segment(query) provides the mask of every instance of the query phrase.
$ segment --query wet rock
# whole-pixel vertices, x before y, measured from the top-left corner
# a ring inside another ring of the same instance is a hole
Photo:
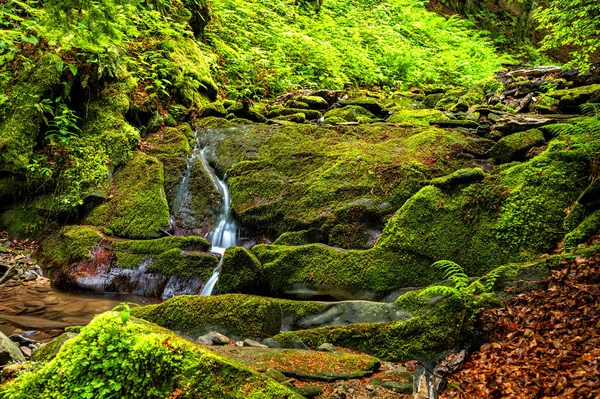
[[[249,339],[245,339],[243,342],[243,346],[246,347],[258,348],[263,349],[268,349],[269,347],[256,341]]]
[[[316,386],[306,385],[308,386],[304,386],[296,387],[294,388],[296,392],[303,396],[307,398],[311,398],[316,397],[322,394],[325,391],[320,386]]]
[[[0,332],[0,365],[5,365],[11,362],[21,362],[25,361],[23,354],[20,350],[18,345],[11,341],[7,336]]]
[[[335,346],[333,344],[329,343],[322,343],[317,349],[318,351],[325,352],[334,352],[337,350]]]
[[[9,339],[14,342],[22,346],[26,346],[37,343],[37,341],[31,339],[23,336],[19,334],[15,334],[10,336],[9,335]]]

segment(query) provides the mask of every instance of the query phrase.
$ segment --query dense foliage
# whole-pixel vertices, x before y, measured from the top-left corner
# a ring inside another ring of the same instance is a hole
[[[227,0],[211,3],[215,19],[206,28],[207,50],[215,53],[219,60],[217,74],[222,87],[239,96],[259,97],[277,94],[294,87],[315,87],[340,88],[346,82],[364,86],[407,86],[428,84],[470,84],[482,80],[499,67],[500,58],[495,54],[493,46],[477,32],[469,28],[468,22],[454,18],[446,19],[425,9],[423,3],[414,0],[372,1],[329,0],[319,6],[309,2],[299,2],[294,6],[284,0],[268,1]]]

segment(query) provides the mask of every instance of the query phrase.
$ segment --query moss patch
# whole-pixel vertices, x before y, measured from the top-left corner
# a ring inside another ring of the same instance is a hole
[[[43,241],[36,255],[45,267],[51,269],[61,267],[72,263],[91,260],[91,250],[99,245],[102,240],[102,238],[98,231],[87,226],[66,226],[57,233]]]
[[[243,247],[230,247],[224,252],[222,263],[222,268],[215,288],[220,294],[229,293],[257,293],[262,286],[263,274],[263,268],[261,264],[251,251]]]
[[[118,313],[109,312],[97,317],[74,338],[64,344],[56,358],[35,371],[23,374],[13,381],[2,387],[3,395],[14,399],[38,397],[50,397],[58,399],[74,398],[87,391],[90,397],[165,398],[169,396],[185,394],[192,397],[233,398],[297,398],[297,394],[240,364],[226,359],[187,341],[162,328],[132,318],[124,325]]]
[[[542,132],[536,129],[532,129],[526,131],[512,134],[503,138],[498,141],[491,151],[491,155],[497,163],[506,163],[514,160],[518,160],[524,156],[528,150],[535,146],[545,143],[544,136]]]
[[[163,186],[164,181],[162,164],[154,158],[137,151],[134,158],[115,174],[113,181],[113,194],[112,198],[92,210],[83,221],[85,223],[97,226],[105,233],[130,238],[152,238],[157,236],[161,230],[169,225],[170,221],[168,205]]]
[[[205,297],[197,296],[180,296],[172,298],[158,305],[151,305],[133,309],[131,314],[144,319],[156,323],[166,328],[192,336],[198,336],[211,330],[217,330],[225,334],[229,334],[241,337],[264,336],[265,334],[271,336],[279,332],[281,324],[281,310],[276,302],[267,298],[231,294]]]

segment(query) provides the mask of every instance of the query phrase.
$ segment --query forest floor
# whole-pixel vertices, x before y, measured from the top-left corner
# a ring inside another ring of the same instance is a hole
[[[600,253],[596,252],[592,257],[567,259],[562,262],[563,268],[552,271],[552,276],[537,283],[528,290],[517,291],[505,307],[485,310],[480,319],[488,338],[486,343],[475,352],[462,368],[448,379],[448,389],[440,396],[447,399],[478,398],[600,398]],[[600,236],[596,236],[595,241],[600,240]]]

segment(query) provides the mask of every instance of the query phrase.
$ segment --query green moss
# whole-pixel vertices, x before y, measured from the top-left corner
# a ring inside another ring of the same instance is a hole
[[[46,229],[52,225],[48,218],[43,216],[37,211],[30,207],[25,207],[8,210],[0,215],[0,228],[8,232],[11,236],[21,238],[32,237],[36,237]]]
[[[437,93],[426,95],[424,99],[423,104],[429,108],[435,108],[438,102],[444,97],[444,93],[443,92],[441,93]]]
[[[449,188],[457,185],[468,184],[484,179],[486,173],[480,168],[472,168],[470,169],[460,169],[448,175],[442,177],[436,178],[431,180],[431,184],[437,187],[444,188]]]
[[[59,336],[35,350],[32,357],[34,361],[39,362],[48,362],[56,357],[59,351],[66,342],[71,339],[77,336],[79,333],[69,332],[65,332]]]
[[[600,232],[600,210],[597,210],[591,214],[584,219],[577,227],[565,236],[564,243],[566,249],[571,249],[575,247],[580,244],[582,244],[591,236]]]
[[[43,122],[42,113],[35,107],[60,84],[60,75],[56,64],[61,60],[54,54],[47,54],[41,58],[35,68],[22,71],[14,86],[8,91],[8,98],[0,109],[0,170],[15,172],[22,171],[30,164],[34,149],[39,139],[38,135]]]
[[[277,120],[282,121],[287,121],[297,123],[305,123],[306,121],[306,115],[303,113],[295,113],[297,114],[292,114],[278,117],[273,120]]]
[[[324,118],[324,123],[337,123],[340,118],[346,122],[352,122],[367,123],[372,122],[377,120],[376,116],[372,113],[366,109],[360,106],[356,105],[349,105],[342,108],[335,108],[325,113]]]
[[[281,324],[281,310],[276,301],[266,298],[233,294],[213,296],[177,296],[157,305],[151,305],[132,309],[133,315],[158,324],[166,328],[192,336],[198,336],[211,330],[217,330],[223,333],[241,337],[264,336],[265,334],[271,336],[279,332]]]
[[[386,122],[391,123],[412,126],[429,126],[430,121],[439,120],[443,120],[445,117],[441,111],[428,109],[416,109],[414,110],[401,110],[394,112],[391,116],[386,119]]]
[[[341,248],[356,249],[365,249],[369,247],[369,235],[365,224],[359,223],[352,223],[350,224],[339,224],[334,226],[329,232],[329,245],[343,247]]]
[[[491,155],[497,163],[506,163],[523,157],[530,148],[541,144],[545,141],[543,133],[539,130],[535,129],[531,129],[523,132],[515,133],[500,139],[492,149]]]
[[[124,324],[117,312],[108,312],[97,317],[76,337],[64,344],[56,358],[35,371],[24,374],[1,388],[0,397],[15,399],[39,397],[50,397],[58,399],[74,398],[83,394],[96,398],[122,397],[133,398],[162,398],[183,394],[190,397],[275,399],[299,397],[290,390],[236,362],[226,359],[179,337],[169,331],[133,318]]]
[[[565,218],[563,225],[564,229],[568,233],[575,229],[583,220],[585,216],[585,207],[576,201],[568,210],[568,214]]]
[[[224,117],[227,115],[227,111],[221,102],[213,102],[205,105],[198,111],[198,117],[202,118],[207,117]]]
[[[222,261],[222,268],[215,288],[220,294],[231,293],[257,293],[262,284],[263,276],[263,267],[256,257],[247,249],[243,247],[228,247],[224,254]]]
[[[164,181],[162,164],[154,158],[137,151],[132,160],[116,173],[113,180],[114,197],[92,210],[84,219],[84,223],[97,226],[106,233],[128,238],[150,238],[155,237],[170,223],[169,210],[163,186]]]
[[[168,127],[144,138],[147,145],[144,149],[145,153],[156,158],[163,164],[164,172],[164,188],[169,202],[172,202],[176,193],[176,187],[180,182],[185,172],[187,162],[187,158],[191,151],[190,141],[193,140],[193,133],[189,125],[184,123],[175,128]]]
[[[310,347],[315,348],[324,343],[328,342],[341,347],[348,348],[373,355],[385,360],[396,361],[404,361],[412,359],[429,359],[454,346],[462,320],[460,315],[450,314],[445,317],[438,316],[416,317],[405,322],[352,324],[348,326],[334,327],[326,327],[281,333],[273,337],[285,346],[291,346],[292,339],[299,338]]]
[[[45,268],[58,268],[75,262],[91,260],[91,250],[99,245],[102,239],[101,235],[94,229],[87,226],[66,226],[57,233],[49,237],[42,242],[36,256],[42,263]]]
[[[298,96],[293,99],[299,102],[307,104],[311,109],[325,109],[329,108],[329,105],[325,99],[321,97],[315,96]]]
[[[306,109],[310,109],[309,105],[307,103],[299,101],[293,100],[289,100],[284,103],[284,106],[287,108]]]
[[[315,230],[303,230],[299,231],[286,232],[280,235],[273,243],[275,245],[282,245],[293,246],[304,245],[319,242],[322,235],[319,231]]]
[[[596,84],[592,85],[582,86],[576,88],[554,91],[548,94],[551,97],[559,100],[559,104],[558,106],[562,111],[573,112],[577,112],[579,104],[585,103],[591,100],[597,101],[600,97],[600,84]]]
[[[176,275],[177,276],[187,277],[196,276],[200,278],[204,281],[207,281],[218,264],[218,260],[214,255],[199,253],[185,253],[179,249],[174,248],[155,257],[152,263],[150,263],[147,269],[148,271],[158,273],[168,277]]]

